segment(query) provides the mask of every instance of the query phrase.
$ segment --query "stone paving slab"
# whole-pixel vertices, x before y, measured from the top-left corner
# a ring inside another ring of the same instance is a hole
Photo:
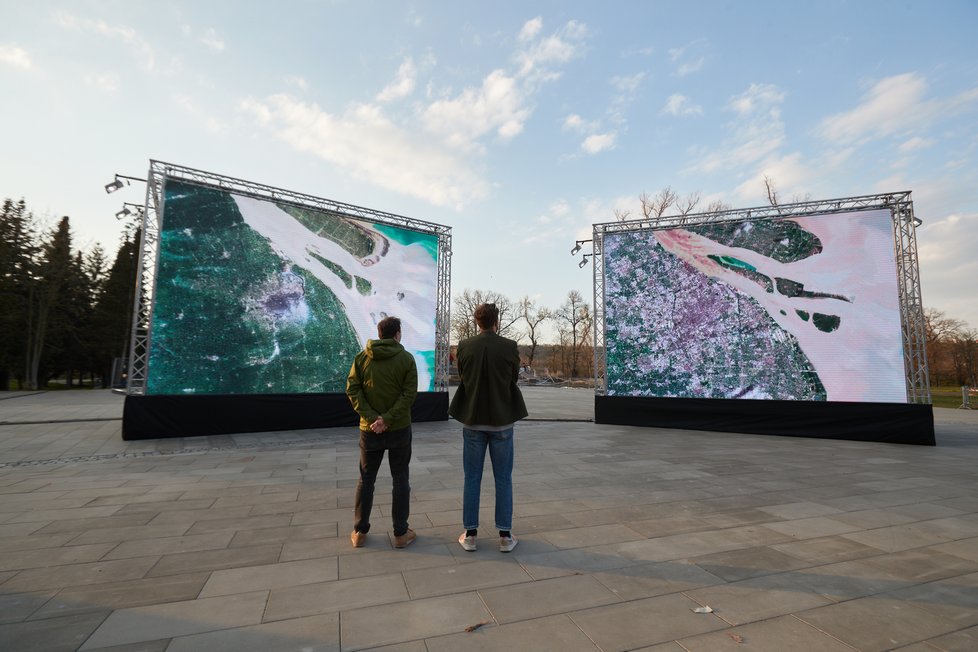
[[[459,425],[453,422],[415,424],[411,523],[420,538],[404,551],[391,548],[389,477],[380,476],[368,546],[354,550],[349,543],[357,460],[356,432],[334,429],[127,442],[118,437],[123,397],[99,391],[24,394],[0,400],[0,650],[155,652],[195,650],[386,650],[393,652],[520,649],[693,651],[698,650],[974,650],[978,627],[978,413],[935,409],[938,447],[925,447],[594,425],[590,391],[528,387],[531,419],[516,427],[515,526],[521,545],[509,556],[498,553],[492,530],[480,530],[480,549],[470,554],[458,547],[462,482]],[[492,489],[486,481],[480,519],[492,526]]]

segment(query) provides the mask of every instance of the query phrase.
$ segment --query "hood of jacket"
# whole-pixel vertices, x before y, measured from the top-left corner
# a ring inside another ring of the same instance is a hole
[[[401,343],[394,339],[379,339],[377,340],[368,340],[365,348],[367,356],[374,360],[381,360],[388,359],[405,350]]]

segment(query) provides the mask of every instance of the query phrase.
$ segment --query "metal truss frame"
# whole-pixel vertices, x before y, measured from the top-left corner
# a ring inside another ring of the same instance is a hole
[[[383,224],[434,235],[438,237],[437,289],[435,323],[435,391],[448,391],[451,285],[451,227],[323,198],[151,159],[147,179],[146,203],[143,217],[131,335],[127,395],[145,395],[149,370],[149,356],[152,334],[151,330],[159,257],[159,238],[164,216],[164,192],[166,181],[172,179],[264,200],[293,205],[351,219]]]
[[[891,211],[900,307],[905,372],[908,403],[931,403],[931,397],[925,345],[926,340],[923,305],[921,295],[916,230],[921,222],[914,215],[910,191],[870,195],[703,213],[593,224],[594,349],[595,388],[598,395],[607,394],[605,334],[605,275],[603,251],[604,235],[624,232],[661,230],[715,223],[770,220],[816,215],[885,209]]]

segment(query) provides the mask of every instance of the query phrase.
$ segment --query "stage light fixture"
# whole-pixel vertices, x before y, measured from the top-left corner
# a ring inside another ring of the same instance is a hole
[[[586,255],[580,262],[578,266],[580,267],[578,268],[582,268],[586,266],[588,262]]]
[[[922,224],[922,220],[918,217],[914,217],[913,222],[914,226],[919,228]]]
[[[120,189],[125,185],[118,177],[111,183],[105,185],[105,191],[110,194]]]
[[[115,174],[115,180],[105,185],[105,191],[110,194],[130,184],[130,181],[138,181],[146,183],[146,179],[119,174]]]
[[[571,251],[571,255],[575,255],[577,253],[581,250],[584,243],[593,242],[589,238],[584,240],[576,240],[574,248]]]
[[[122,210],[118,211],[115,215],[116,219],[121,219],[132,214],[132,210],[131,212],[125,205]]]

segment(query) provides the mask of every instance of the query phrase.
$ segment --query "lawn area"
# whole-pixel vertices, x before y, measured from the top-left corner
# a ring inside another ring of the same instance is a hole
[[[960,387],[950,387],[942,386],[931,388],[932,403],[934,407],[959,408],[962,404],[962,392]],[[971,394],[970,401],[971,407],[978,410],[978,396]]]

